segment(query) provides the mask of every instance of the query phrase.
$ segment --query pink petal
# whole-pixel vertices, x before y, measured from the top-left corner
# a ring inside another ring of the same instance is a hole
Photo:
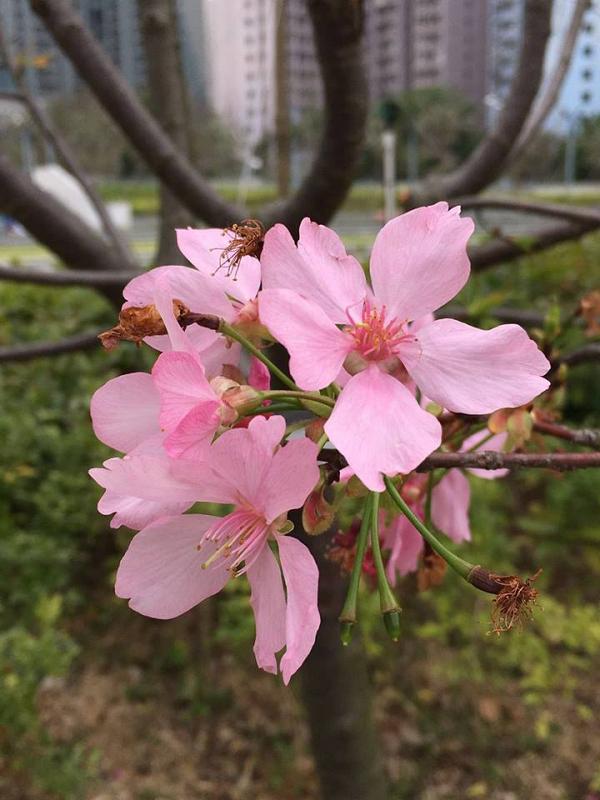
[[[115,590],[118,597],[130,599],[129,606],[140,614],[159,619],[171,619],[184,613],[205,599],[221,590],[230,577],[225,562],[203,570],[202,564],[218,546],[211,542],[203,543],[201,555],[197,548],[203,534],[214,522],[214,518],[203,515],[188,515],[171,518],[146,528],[133,538],[118,568]]]
[[[261,265],[257,258],[245,255],[240,261],[236,276],[232,274],[228,277],[226,265],[220,267],[223,250],[231,240],[233,236],[232,232],[221,229],[176,229],[178,248],[192,264],[207,278],[212,279],[215,284],[219,286],[223,293],[235,298],[244,303],[255,298],[260,285],[261,275]],[[196,309],[203,313],[217,313],[206,311],[202,308]]]
[[[259,416],[254,417],[250,422],[247,430],[253,442],[263,450],[265,454],[264,458],[270,461],[271,456],[275,450],[280,444],[285,432],[286,424],[285,418],[280,415],[274,415],[269,417]]]
[[[278,670],[275,655],[285,646],[286,638],[286,603],[281,572],[278,562],[267,544],[262,552],[248,570],[247,575],[251,588],[250,602],[254,612],[256,628],[256,637],[254,645],[254,653],[259,668],[276,675]]]
[[[271,378],[269,370],[260,360],[253,356],[250,359],[250,367],[248,375],[248,384],[259,391],[267,391],[270,387],[270,382]]]
[[[292,509],[300,508],[319,479],[319,469],[317,463],[318,448],[315,443],[308,439],[294,439],[277,451],[274,456],[264,479],[260,507],[269,523],[276,519],[280,515]]]
[[[279,444],[285,430],[285,419],[279,415],[268,418],[255,417],[246,428],[238,428],[227,431],[219,437],[210,449],[210,457],[202,470],[196,469],[188,478],[196,484],[197,499],[209,502],[232,503],[239,506],[242,501],[255,508],[260,508],[263,496],[262,485],[272,460],[274,447]],[[175,475],[179,468],[175,467]]]
[[[474,434],[466,438],[461,448],[461,452],[467,452],[473,448],[485,439],[485,443],[476,449],[497,452],[502,452],[507,439],[508,434],[504,432],[495,435],[488,439],[489,432],[485,429]],[[506,469],[488,470],[471,468],[467,471],[480,478],[487,479],[494,479],[501,478],[507,475],[510,470]]]
[[[517,407],[529,402],[549,386],[549,382],[541,377],[551,366],[543,354],[520,326],[510,324],[483,331],[453,319],[439,319],[418,332],[416,345],[405,346],[397,353],[420,389],[435,402],[451,411],[473,414],[489,413],[501,408]]]
[[[136,447],[145,439],[159,432],[159,398],[153,383],[152,376],[146,373],[138,372],[120,376],[108,381],[95,392],[92,398],[90,408],[94,431],[98,439],[110,447],[123,452],[128,452]]]
[[[313,646],[320,623],[320,617],[318,607],[318,571],[317,566],[307,547],[299,541],[289,536],[279,536],[277,539],[281,564],[287,591],[286,630],[286,650],[280,664],[284,685],[288,684],[291,677],[303,663]]]
[[[474,229],[473,220],[459,217],[460,207],[448,210],[448,205],[443,201],[434,205],[415,209],[393,219],[384,226],[377,236],[371,255],[371,278],[374,292],[379,302],[386,305],[390,315],[402,319],[414,320],[441,307],[458,293],[469,277],[470,265],[466,250],[467,242]]]
[[[189,507],[197,500],[197,488],[178,477],[172,472],[172,464],[168,458],[142,455],[131,455],[121,459],[115,458],[105,461],[103,467],[89,470],[89,474],[100,486],[121,496],[126,496],[161,503],[182,503]]]
[[[352,377],[342,391],[331,416],[323,427],[332,443],[345,457],[361,481],[372,491],[383,491],[385,487],[380,473],[390,476],[411,471],[439,446],[441,441],[441,426],[435,417],[421,409],[413,396],[399,381],[382,372],[374,365]]]
[[[181,327],[175,317],[173,310],[173,300],[177,298],[173,291],[168,274],[164,274],[157,277],[154,287],[153,303],[160,314],[164,323],[173,350],[185,352],[195,352],[194,346],[186,333]]]
[[[190,507],[190,502],[179,502],[153,501],[122,495],[110,490],[106,490],[100,499],[97,506],[99,512],[104,515],[114,514],[109,526],[114,529],[125,526],[135,530],[139,530],[162,518],[181,514]]]
[[[123,291],[124,298],[128,301],[126,305],[143,306],[148,305],[154,302],[154,296],[157,280],[161,277],[168,276],[169,284],[172,289],[174,298],[180,300],[193,311],[198,303],[202,301],[205,289],[205,280],[196,270],[182,266],[164,266],[153,269],[138,276],[129,282],[125,287]]]
[[[182,419],[194,408],[203,402],[215,402],[219,405],[216,395],[205,375],[203,365],[195,354],[183,352],[171,352],[161,354],[153,367],[152,374],[156,388],[160,396],[160,424],[163,429],[168,431],[173,430]]]
[[[386,571],[388,578],[394,586],[398,575],[403,576],[417,570],[420,558],[424,545],[422,537],[406,517],[401,514],[393,518],[391,524],[382,530],[384,547],[390,550]],[[420,510],[413,508],[413,510],[418,516],[422,517]]]
[[[165,439],[164,444],[166,452],[173,458],[184,458],[190,461],[202,461],[209,460],[210,456],[209,452],[211,443],[220,423],[219,413],[220,403],[217,399],[203,401],[192,409],[176,426]]]
[[[353,347],[352,339],[337,328],[317,305],[288,290],[275,289],[260,292],[259,297],[259,317],[276,339],[284,345],[290,354],[290,370],[294,379],[301,388],[308,390],[317,390],[325,387],[335,380],[347,355]]]
[[[451,469],[432,490],[431,517],[435,526],[456,542],[470,540],[471,536],[469,522],[470,486],[467,477],[458,469]]]
[[[348,255],[338,235],[330,229],[305,218],[300,225],[300,235],[297,249],[288,230],[282,225],[276,225],[267,232],[261,256],[263,272],[263,288],[268,289],[289,289],[318,305],[330,319],[337,323],[348,323],[347,308],[361,305],[366,295],[366,279],[361,266],[355,258]]]

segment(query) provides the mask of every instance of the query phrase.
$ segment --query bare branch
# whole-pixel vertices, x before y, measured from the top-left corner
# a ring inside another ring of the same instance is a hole
[[[439,468],[474,468],[487,470],[525,468],[543,468],[564,471],[589,468],[600,468],[600,453],[500,453],[493,451],[482,451],[469,453],[434,453],[422,462],[416,471],[424,472]]]
[[[46,271],[30,269],[15,268],[0,264],[0,279],[20,283],[33,283],[39,285],[62,287],[67,286],[85,286],[93,288],[106,287],[113,287],[120,289],[141,272],[125,271],[112,272],[56,271]]]
[[[327,223],[344,200],[353,181],[364,141],[368,109],[366,74],[363,62],[362,36],[364,19],[363,0],[307,0],[313,28],[316,50],[323,80],[325,121],[321,142],[311,169],[296,193],[284,204],[276,204],[263,215],[266,227],[281,221],[295,233],[303,217],[308,216],[321,223]]]
[[[211,225],[224,227],[246,216],[244,211],[223,201],[204,180],[185,156],[179,151],[154,118],[142,105],[68,0],[29,0],[33,11],[41,18],[59,46],[70,60],[80,76],[94,94],[100,103],[154,172],[189,209]]]
[[[596,449],[600,448],[600,430],[592,429],[575,429],[562,425],[541,420],[536,420],[533,425],[534,430],[542,434],[569,441],[578,444],[591,447]]]
[[[568,353],[559,355],[553,362],[553,367],[556,368],[562,364],[566,364],[570,366],[574,366],[586,363],[595,362],[600,362],[600,343],[590,343]]]
[[[312,168],[296,195],[284,205],[276,205],[265,211],[264,218],[268,225],[280,220],[295,230],[303,216],[309,215],[321,222],[327,222],[342,202],[351,184],[361,150],[367,118],[366,82],[362,61],[361,41],[363,17],[363,0],[308,0],[324,85],[326,110],[323,137]],[[30,0],[31,8],[39,15],[54,38],[103,107],[156,174],[188,209],[211,225],[223,227],[248,216],[247,212],[222,200],[177,149],[155,120],[143,107],[67,0]]]
[[[181,153],[189,157],[189,145],[186,124],[186,112],[187,100],[182,68],[174,0],[137,0],[138,15],[140,19],[146,64],[147,85],[153,112],[163,129]],[[159,264],[177,263],[182,259],[176,241],[176,229],[192,226],[193,216],[161,181],[160,187],[159,238],[158,248],[154,261]]]
[[[573,9],[570,25],[565,35],[558,60],[541,96],[531,110],[519,137],[509,157],[511,163],[518,159],[521,154],[528,148],[532,141],[539,132],[543,124],[556,102],[570,66],[573,54],[584,15],[591,5],[591,0],[577,0]]]
[[[98,337],[100,330],[92,333],[87,333],[65,338],[55,342],[39,342],[0,347],[0,363],[11,362],[22,362],[38,358],[91,349],[98,347]]]
[[[49,142],[63,166],[76,178],[85,192],[99,217],[105,234],[117,251],[125,266],[133,267],[134,263],[129,250],[111,219],[107,210],[91,181],[79,164],[75,155],[65,140],[54,127],[42,104],[31,93],[21,70],[17,68],[4,35],[0,26],[0,54],[20,94],[20,98],[27,108],[32,118],[45,138]]]
[[[56,254],[67,266],[84,271],[91,271],[95,270],[117,272],[122,271],[123,263],[117,253],[103,240],[65,207],[60,204],[49,194],[37,188],[29,178],[18,171],[6,157],[0,154],[0,211],[7,214],[17,220],[40,242]],[[108,289],[103,292],[113,299],[118,300],[119,293]]]
[[[545,250],[557,244],[578,239],[584,235],[600,227],[599,223],[583,222],[577,223],[558,223],[551,229],[539,231],[533,231],[526,238],[521,236],[519,241],[505,237],[468,250],[473,271],[481,271],[502,263],[514,260],[523,256]]]
[[[524,309],[505,307],[497,307],[485,310],[485,316],[493,318],[503,323],[515,323],[527,328],[543,326],[544,320],[544,315],[538,312]],[[435,314],[437,318],[450,318],[464,321],[475,318],[482,317],[481,313],[474,314],[470,312],[468,308],[450,305]]]
[[[436,177],[415,188],[409,200],[412,207],[443,199],[479,192],[493,181],[501,172],[531,108],[542,80],[545,51],[550,32],[550,23],[552,4],[551,0],[525,0],[522,38],[518,65],[503,109],[494,130],[487,135],[473,153],[458,169],[446,176]]]
[[[557,218],[574,222],[593,223],[600,225],[600,212],[592,208],[583,208],[560,204],[544,203],[483,195],[484,196],[471,196],[459,199],[457,203],[464,209],[501,209],[523,213],[527,213]]]

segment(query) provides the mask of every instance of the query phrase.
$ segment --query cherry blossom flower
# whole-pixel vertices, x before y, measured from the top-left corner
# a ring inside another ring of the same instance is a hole
[[[245,428],[226,431],[211,447],[210,458],[202,465],[184,465],[177,485],[164,486],[157,494],[177,499],[192,494],[196,500],[232,504],[235,508],[223,518],[194,514],[165,518],[145,528],[134,536],[119,566],[116,582],[116,595],[128,599],[131,608],[146,616],[163,619],[179,616],[221,589],[232,576],[247,574],[251,589],[251,602],[256,622],[255,657],[260,668],[277,674],[276,654],[286,646],[280,667],[285,684],[300,666],[312,648],[320,620],[317,604],[318,572],[316,564],[305,545],[285,533],[289,528],[287,512],[302,505],[319,477],[316,445],[308,439],[295,439],[282,447],[278,446],[285,432],[285,419],[279,415],[269,418],[257,417]],[[149,473],[147,464],[139,466],[129,479],[153,481],[154,497],[159,482]],[[276,545],[279,561],[270,547]]]
[[[352,376],[343,388],[324,430],[369,490],[383,491],[383,476],[409,472],[441,444],[440,422],[421,408],[405,384],[406,372],[422,392],[442,407],[461,413],[480,414],[527,403],[550,385],[541,377],[549,368],[549,362],[521,327],[511,324],[484,331],[451,319],[438,319],[411,331],[409,323],[433,312],[454,297],[466,283],[471,268],[465,247],[474,227],[471,219],[459,217],[460,208],[441,203],[416,209],[389,221],[377,235],[370,259],[370,287],[359,263],[348,255],[334,231],[304,219],[297,247],[284,225],[276,225],[266,233],[261,259],[263,290],[259,296],[260,320],[290,352],[290,371],[302,390],[320,390],[335,381],[343,366]]]
[[[89,473],[106,490],[97,507],[102,514],[115,514],[110,527],[126,526],[138,529],[166,515],[181,513],[193,504],[194,496],[173,502],[169,497],[159,502],[154,495],[152,482],[130,483],[126,478],[131,472],[130,462],[141,458],[152,467],[149,474],[167,479],[171,469],[170,457],[201,461],[206,457],[213,437],[222,427],[236,423],[238,416],[236,408],[256,390],[269,388],[270,377],[265,367],[255,359],[251,359],[247,387],[231,379],[220,376],[208,381],[198,355],[193,352],[167,352],[160,355],[151,374],[140,372],[118,376],[100,387],[92,397],[90,410],[95,434],[100,441],[112,448],[126,454],[124,459],[112,458],[104,462],[103,469],[94,469]]]
[[[124,287],[125,307],[156,304],[157,286],[162,282],[162,292],[169,298],[162,308],[168,317],[172,316],[170,304],[174,298],[182,301],[191,312],[217,315],[230,323],[250,325],[257,321],[257,305],[256,298],[261,278],[260,261],[252,256],[242,256],[235,276],[220,268],[221,255],[234,234],[226,229],[179,229],[177,233],[177,242],[182,253],[196,269],[180,266],[164,266],[153,269],[133,279]],[[221,335],[193,324],[185,333],[190,345],[183,347],[175,343],[172,336],[149,336],[145,341],[157,350],[187,349],[191,346],[202,353],[203,363],[209,376],[217,373],[223,363],[239,364],[240,345],[227,343]],[[169,334],[173,334],[163,313]]]

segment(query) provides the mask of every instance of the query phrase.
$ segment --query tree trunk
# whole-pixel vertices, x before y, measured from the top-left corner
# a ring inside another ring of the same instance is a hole
[[[164,129],[181,153],[189,155],[189,144],[186,126],[186,93],[181,63],[176,11],[174,0],[138,0],[142,34],[146,58],[147,80],[152,110]],[[162,182],[160,192],[159,246],[155,258],[155,264],[181,263],[183,258],[177,247],[175,229],[193,224],[193,217]]]
[[[309,722],[313,752],[318,772],[323,800],[387,800],[386,782],[372,712],[372,689],[367,671],[364,649],[357,632],[349,646],[345,647],[340,643],[338,617],[345,598],[347,581],[341,577],[338,567],[324,557],[328,536],[302,537],[318,562],[320,577],[319,600],[321,624],[313,650],[301,669],[302,695]]]

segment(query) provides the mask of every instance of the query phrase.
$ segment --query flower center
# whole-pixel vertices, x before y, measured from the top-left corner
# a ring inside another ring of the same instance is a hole
[[[270,527],[262,516],[252,509],[238,509],[220,520],[205,533],[198,547],[199,552],[207,542],[217,543],[217,547],[202,564],[203,569],[219,563],[224,559],[228,562],[228,568],[234,576],[240,575],[247,571],[259,555],[268,536]]]
[[[367,361],[381,361],[395,357],[394,350],[406,336],[404,328],[404,322],[394,318],[388,319],[386,315],[386,307],[382,305],[380,309],[373,307],[369,301],[365,300],[363,306],[360,320],[355,320],[348,314],[351,324],[344,328],[354,339],[356,352]]]

